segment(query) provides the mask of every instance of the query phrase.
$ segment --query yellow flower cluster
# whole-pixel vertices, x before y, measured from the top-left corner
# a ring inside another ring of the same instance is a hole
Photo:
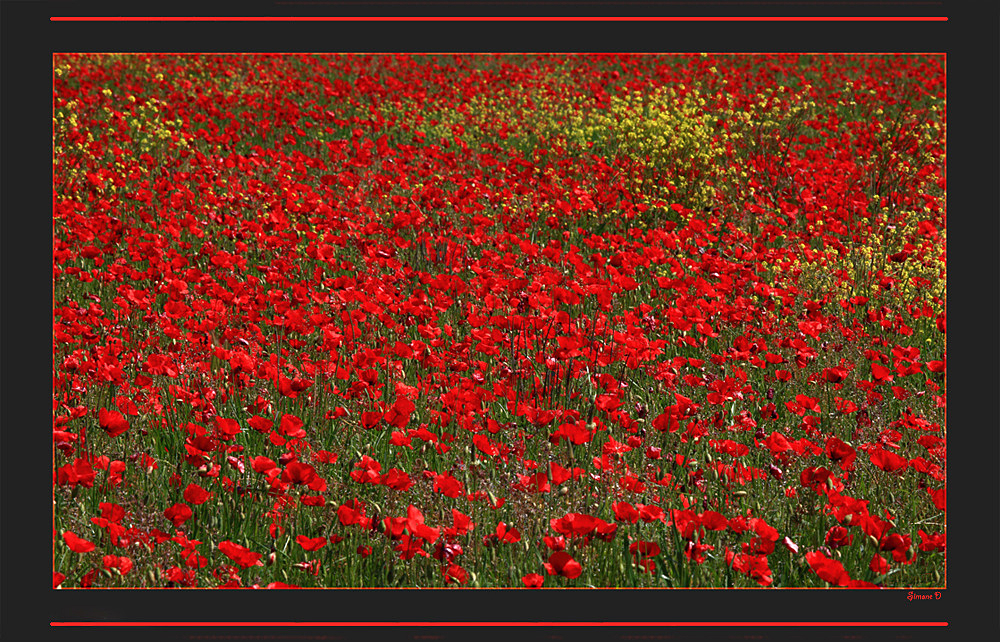
[[[690,207],[703,207],[712,201],[717,170],[726,164],[719,162],[725,152],[725,135],[705,112],[705,100],[695,88],[659,87],[647,92],[635,91],[627,94],[611,96],[609,109],[574,112],[567,123],[566,137],[569,142],[612,158],[624,158],[631,161],[635,170],[630,178],[634,189],[648,201],[661,200],[680,203]]]
[[[162,119],[163,102],[153,98],[138,99],[132,95],[119,96],[110,88],[103,88],[95,99],[74,100],[55,105],[53,112],[53,165],[59,165],[67,154],[91,157],[116,174],[125,175],[125,166],[113,155],[110,145],[106,144],[110,132],[125,133],[134,143],[138,153],[148,153],[156,157],[163,156],[172,140],[183,148],[189,143],[179,131],[179,121]],[[86,167],[65,167],[65,179],[74,182],[83,180]],[[114,181],[107,181],[95,186],[97,193],[104,194],[106,190],[114,193],[117,189]],[[96,141],[104,145],[104,158],[94,157],[90,146]],[[54,68],[57,76],[70,72],[69,64]],[[145,164],[138,164],[139,171],[145,171]]]
[[[128,121],[133,137],[139,144],[141,153],[148,153],[162,150],[173,137],[175,130],[179,123],[172,120],[161,120],[161,108],[162,102],[154,98],[149,98],[144,104],[139,104]],[[177,143],[183,146],[187,144],[186,139],[180,137]],[[134,102],[134,97],[129,95],[130,102]]]
[[[906,211],[898,213],[895,226],[889,222],[888,209],[884,208],[875,214],[872,224],[873,231],[863,242],[847,248],[843,256],[836,248],[829,248],[824,252],[813,253],[811,261],[796,260],[788,273],[797,279],[799,286],[811,291],[816,299],[829,292],[836,299],[845,299],[855,296],[877,297],[884,291],[877,273],[892,279],[893,298],[903,304],[927,304],[936,315],[943,310],[946,302],[946,231],[940,230],[935,238],[920,238],[918,234],[919,221],[928,219],[929,211]],[[903,260],[892,260],[889,256],[897,256]]]

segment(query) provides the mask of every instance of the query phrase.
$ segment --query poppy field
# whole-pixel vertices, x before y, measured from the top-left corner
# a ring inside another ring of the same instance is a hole
[[[53,588],[562,587],[943,587],[946,582],[946,81],[943,55],[79,55],[53,57]]]

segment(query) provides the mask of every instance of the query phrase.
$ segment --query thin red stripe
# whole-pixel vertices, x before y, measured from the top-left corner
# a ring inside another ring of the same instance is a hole
[[[784,627],[807,626],[811,627],[824,626],[870,626],[883,627],[948,626],[948,622],[50,622],[51,626],[125,626],[148,627],[156,626],[243,627],[256,626],[307,627],[333,626],[344,627],[379,626],[400,627],[452,627],[475,626],[538,627],[553,626],[644,627],[743,626],[761,626]]]
[[[103,22],[215,22],[222,21],[245,22],[464,22],[496,21],[509,22],[768,22],[811,21],[828,22],[910,22],[948,21],[948,17],[940,16],[834,16],[816,17],[794,16],[648,16],[581,16],[573,17],[551,16],[504,16],[482,17],[460,16],[321,16],[315,17],[247,16],[51,16],[50,21]]]

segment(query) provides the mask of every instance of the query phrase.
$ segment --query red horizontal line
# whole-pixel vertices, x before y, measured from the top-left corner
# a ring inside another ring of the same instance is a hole
[[[912,22],[947,21],[948,17],[940,16],[833,16],[817,17],[795,16],[655,16],[646,17],[638,16],[496,16],[488,17],[454,16],[320,16],[313,17],[261,16],[52,16],[49,21],[70,22],[292,22],[514,22],[769,22]]]
[[[50,626],[87,626],[94,627],[107,626],[166,627],[185,626],[240,627],[261,626],[306,627],[336,626],[343,627],[381,626],[398,627],[451,627],[474,626],[536,627],[560,626],[613,627],[683,627],[706,626],[770,626],[783,627],[806,626],[855,626],[899,627],[904,626],[948,626],[948,622],[563,622],[415,622],[94,622],[50,622]]]

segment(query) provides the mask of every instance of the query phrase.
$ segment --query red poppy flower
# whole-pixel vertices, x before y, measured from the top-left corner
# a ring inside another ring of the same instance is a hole
[[[751,518],[748,523],[755,533],[763,539],[772,542],[776,542],[780,536],[778,531],[773,527],[767,524],[765,520],[761,518]]]
[[[176,503],[164,511],[164,516],[168,519],[177,527],[181,525],[193,516],[191,508],[185,504],[181,503]]]
[[[444,572],[446,582],[449,583],[456,582],[460,584],[466,584],[468,580],[468,574],[466,570],[459,565],[453,562],[450,562]]]
[[[360,523],[365,516],[365,507],[364,503],[358,500],[350,500],[338,506],[338,518],[340,523],[345,526],[348,526]]]
[[[550,525],[556,532],[566,536],[583,536],[587,535],[593,531],[597,524],[596,520],[593,516],[576,513],[568,513],[564,517],[550,520]]]
[[[846,586],[851,579],[848,575],[842,564],[838,561],[828,558],[822,552],[808,552],[805,556],[806,560],[817,575],[826,582],[839,586]]]
[[[935,506],[939,510],[946,511],[946,488],[943,487],[938,489],[934,489],[928,488],[927,491],[930,495]]]
[[[462,513],[456,509],[452,509],[453,521],[453,527],[452,531],[454,535],[465,535],[475,527],[475,523],[471,521],[471,517]]]
[[[549,561],[544,564],[545,568],[549,575],[560,575],[569,579],[573,579],[581,575],[582,571],[582,566],[572,558],[569,554],[564,551],[557,551],[550,556]]]
[[[861,580],[855,580],[853,579],[848,581],[846,585],[847,588],[864,589],[880,589],[880,586],[872,583]]]
[[[826,443],[826,452],[830,459],[838,462],[842,470],[847,471],[852,470],[856,455],[856,450],[850,445],[836,437],[830,437]]]
[[[946,551],[946,533],[940,533],[929,535],[921,529],[917,530],[921,538],[921,543],[918,550],[926,552],[941,551]]]
[[[818,412],[820,411],[820,407],[819,400],[802,394],[798,394],[795,399],[796,403],[803,409]]]
[[[219,439],[228,439],[241,432],[241,428],[236,420],[217,417],[215,419],[215,425],[219,435]]]
[[[550,469],[551,483],[555,485],[559,485],[570,479],[572,475],[572,471],[554,462],[550,462]]]
[[[302,428],[304,421],[295,415],[287,414],[282,417],[278,428],[278,432],[287,437],[293,439],[298,439],[306,436],[306,432]]]
[[[636,523],[639,518],[639,511],[631,504],[627,502],[613,502],[612,508],[618,521],[622,521],[632,523]]]
[[[791,449],[792,448],[786,437],[778,432],[776,431],[771,433],[771,434],[766,441],[765,444],[772,454],[776,455]]]
[[[405,427],[409,421],[411,416],[415,409],[415,404],[407,398],[399,398],[390,408],[386,413],[384,417],[385,421],[391,425],[401,429]]]
[[[302,587],[294,585],[276,581],[270,583],[266,585],[265,589],[297,589]]]
[[[877,362],[871,362],[871,368],[873,379],[877,384],[884,381],[889,382],[893,380],[893,375],[889,369]]]
[[[383,418],[383,413],[379,412],[366,411],[361,413],[361,422],[363,427],[367,430],[374,428]]]
[[[266,433],[271,430],[273,423],[268,419],[258,416],[253,416],[248,421],[251,428],[260,433]]]
[[[725,440],[709,440],[709,445],[714,449],[721,454],[731,455],[735,458],[743,457],[749,453],[749,448],[744,444],[727,439]]]
[[[543,542],[549,550],[556,551],[561,551],[566,549],[566,536],[560,535],[555,537],[549,536],[543,536]]]
[[[838,366],[833,368],[825,368],[823,371],[823,378],[827,381],[833,383],[840,383],[847,377],[848,371],[846,368]]]
[[[106,555],[102,560],[104,568],[109,569],[117,569],[119,573],[123,576],[127,574],[132,569],[134,564],[132,559],[126,556],[122,556]]]
[[[754,537],[748,542],[744,542],[741,547],[744,554],[752,556],[766,556],[773,552],[775,548],[775,542],[759,537]]]
[[[903,471],[909,464],[908,460],[892,452],[885,450],[879,446],[870,452],[870,460],[872,464],[879,468],[888,472]]]
[[[802,486],[815,489],[824,487],[832,473],[824,467],[807,467],[800,475],[800,482]]]
[[[319,549],[323,547],[327,541],[325,537],[310,538],[304,535],[296,536],[296,542],[307,552],[311,552]]]
[[[891,553],[895,562],[900,563],[909,564],[913,562],[915,555],[910,537],[906,534],[893,533],[884,537],[880,543],[880,550],[892,552]]]
[[[76,458],[72,465],[68,464],[62,467],[57,470],[57,482],[61,485],[67,485],[74,486],[78,484],[87,488],[92,487],[95,479],[95,473],[90,462],[84,459]]]
[[[680,429],[680,425],[678,419],[678,411],[676,406],[669,406],[666,411],[653,419],[652,424],[654,428],[661,432],[674,432]]]
[[[704,554],[709,551],[714,550],[715,547],[711,545],[698,543],[688,540],[685,545],[684,549],[684,553],[687,559],[697,564],[702,564],[705,560]],[[651,573],[655,568],[650,568]]]
[[[229,558],[238,564],[243,568],[248,568],[252,566],[263,566],[261,559],[262,555],[230,541],[226,540],[219,543],[218,549]]]
[[[252,462],[252,466],[255,472],[265,474],[266,472],[277,468],[277,464],[271,459],[261,456],[256,456]]]
[[[831,548],[838,548],[838,547],[850,545],[853,540],[853,537],[846,528],[839,526],[835,526],[830,529],[825,536],[824,543]]]
[[[883,575],[888,573],[891,569],[891,568],[887,560],[877,553],[876,552],[870,562],[869,567],[874,573]]]
[[[191,483],[186,488],[183,495],[185,501],[193,505],[199,505],[208,500],[211,494],[196,484]]]
[[[358,470],[353,470],[350,474],[351,478],[358,483],[367,483],[378,484],[382,483],[382,476],[378,473],[381,469],[381,464],[367,455],[363,455],[361,461],[357,462],[354,467]]]
[[[386,486],[395,490],[406,491],[412,487],[413,483],[411,479],[407,473],[397,468],[391,468],[388,472],[381,477],[381,483]]]
[[[495,533],[499,541],[503,543],[515,543],[521,541],[521,534],[516,528],[510,527],[501,521],[499,522]]]
[[[71,550],[77,553],[84,553],[92,551],[96,548],[95,544],[87,540],[80,537],[69,531],[65,531],[63,535],[64,540]]]
[[[310,484],[318,478],[315,469],[309,465],[296,461],[288,464],[281,475],[281,480],[286,483],[299,484]]]
[[[299,393],[312,385],[313,381],[296,378],[290,380],[282,374],[279,377],[279,391],[281,395],[291,398],[297,398]]]
[[[529,588],[537,588],[542,586],[544,581],[543,576],[536,573],[530,573],[523,576],[522,580],[525,586]]]
[[[99,508],[101,511],[101,517],[113,523],[120,523],[125,516],[125,509],[121,506],[117,504],[104,502],[99,502]]]
[[[763,555],[737,554],[727,549],[725,556],[726,564],[731,566],[735,570],[744,574],[753,579],[761,586],[770,586],[773,582],[773,576],[767,562],[767,557]]]
[[[426,525],[423,514],[412,504],[407,508],[407,528],[411,534],[430,543],[434,543],[440,535],[440,528],[432,528]]]
[[[725,530],[728,526],[728,520],[721,514],[717,512],[709,510],[700,515],[700,522],[707,530],[716,531]]]
[[[400,553],[400,559],[404,561],[409,560],[418,555],[425,557],[431,557],[423,548],[424,540],[419,537],[415,537],[405,533],[400,539],[398,544],[393,549]]]
[[[449,473],[435,475],[434,480],[433,489],[443,494],[448,497],[455,498],[459,496],[463,493],[463,487],[460,481],[455,478]]]
[[[654,557],[660,554],[661,550],[659,546],[656,542],[639,540],[630,544],[629,549],[633,556],[639,556]]]
[[[124,416],[119,411],[111,411],[101,408],[98,415],[99,426],[111,437],[115,437],[129,430],[130,426]]]
[[[881,539],[892,527],[889,522],[881,519],[875,515],[871,515],[863,514],[856,514],[852,520],[852,526],[856,524],[864,531],[866,535],[873,538],[877,541]]]
[[[643,522],[650,523],[653,521],[666,521],[666,515],[663,509],[656,505],[645,505],[639,504],[637,506],[640,518]]]

